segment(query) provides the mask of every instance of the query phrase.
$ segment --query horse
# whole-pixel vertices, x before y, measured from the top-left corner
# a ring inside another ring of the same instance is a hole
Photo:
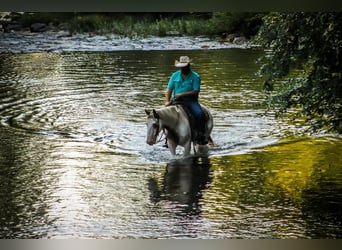
[[[153,145],[160,141],[157,140],[159,134],[162,130],[165,131],[168,147],[172,155],[175,156],[176,154],[176,147],[180,146],[184,147],[183,157],[190,154],[192,141],[194,145],[194,150],[196,154],[196,149],[203,149],[203,146],[207,148],[207,145],[199,145],[195,143],[196,133],[191,127],[191,123],[185,110],[181,105],[177,104],[151,111],[145,109],[147,116],[147,144]],[[214,143],[210,135],[212,131],[213,127],[213,117],[206,106],[200,105],[206,114],[206,128],[205,137],[209,143],[209,144],[213,145]]]

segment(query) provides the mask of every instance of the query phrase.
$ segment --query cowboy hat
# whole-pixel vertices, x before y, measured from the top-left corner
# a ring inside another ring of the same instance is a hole
[[[180,56],[179,61],[177,60],[175,60],[175,67],[184,67],[188,65],[189,63],[190,65],[191,59],[187,56]]]

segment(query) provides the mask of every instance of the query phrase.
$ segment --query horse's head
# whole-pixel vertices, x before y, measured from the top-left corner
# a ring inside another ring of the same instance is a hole
[[[146,139],[147,144],[152,145],[157,143],[157,137],[161,129],[160,120],[160,118],[156,110],[153,109],[152,111],[145,110],[145,111],[147,115],[147,141]]]

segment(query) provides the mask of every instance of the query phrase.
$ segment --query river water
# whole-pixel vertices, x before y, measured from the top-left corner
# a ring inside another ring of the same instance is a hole
[[[15,53],[0,54],[0,224],[0,238],[218,238],[342,238],[342,139],[336,135],[301,135],[302,127],[298,124],[274,119],[272,114],[267,112],[263,103],[262,81],[255,74],[259,66],[257,59],[264,53],[258,48],[197,48],[176,50],[172,47],[145,49],[112,50],[48,49],[54,53],[30,49],[21,54],[23,43],[8,38],[7,49]],[[145,108],[158,108],[163,104],[165,86],[170,75],[174,70],[173,61],[185,54],[193,58],[193,69],[202,75],[201,102],[210,108],[214,118],[213,138],[217,146],[210,149],[208,157],[172,158],[168,150],[162,147],[162,143],[152,146],[146,144]]]

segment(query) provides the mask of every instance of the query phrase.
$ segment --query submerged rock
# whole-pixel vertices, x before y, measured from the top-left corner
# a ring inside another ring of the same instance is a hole
[[[235,44],[242,45],[248,42],[248,39],[246,37],[242,36],[238,37],[235,37],[233,40],[234,45]]]
[[[44,32],[48,30],[48,26],[46,24],[42,23],[33,23],[30,27],[30,31],[33,32]]]
[[[248,39],[244,36],[239,35],[234,33],[230,34],[227,34],[225,38],[225,42],[228,43],[232,43],[238,45],[243,45],[247,43],[248,41]]]
[[[2,23],[3,31],[7,33],[9,33],[15,31],[19,31],[23,29],[21,25],[16,21],[10,21],[8,22],[4,22]]]

